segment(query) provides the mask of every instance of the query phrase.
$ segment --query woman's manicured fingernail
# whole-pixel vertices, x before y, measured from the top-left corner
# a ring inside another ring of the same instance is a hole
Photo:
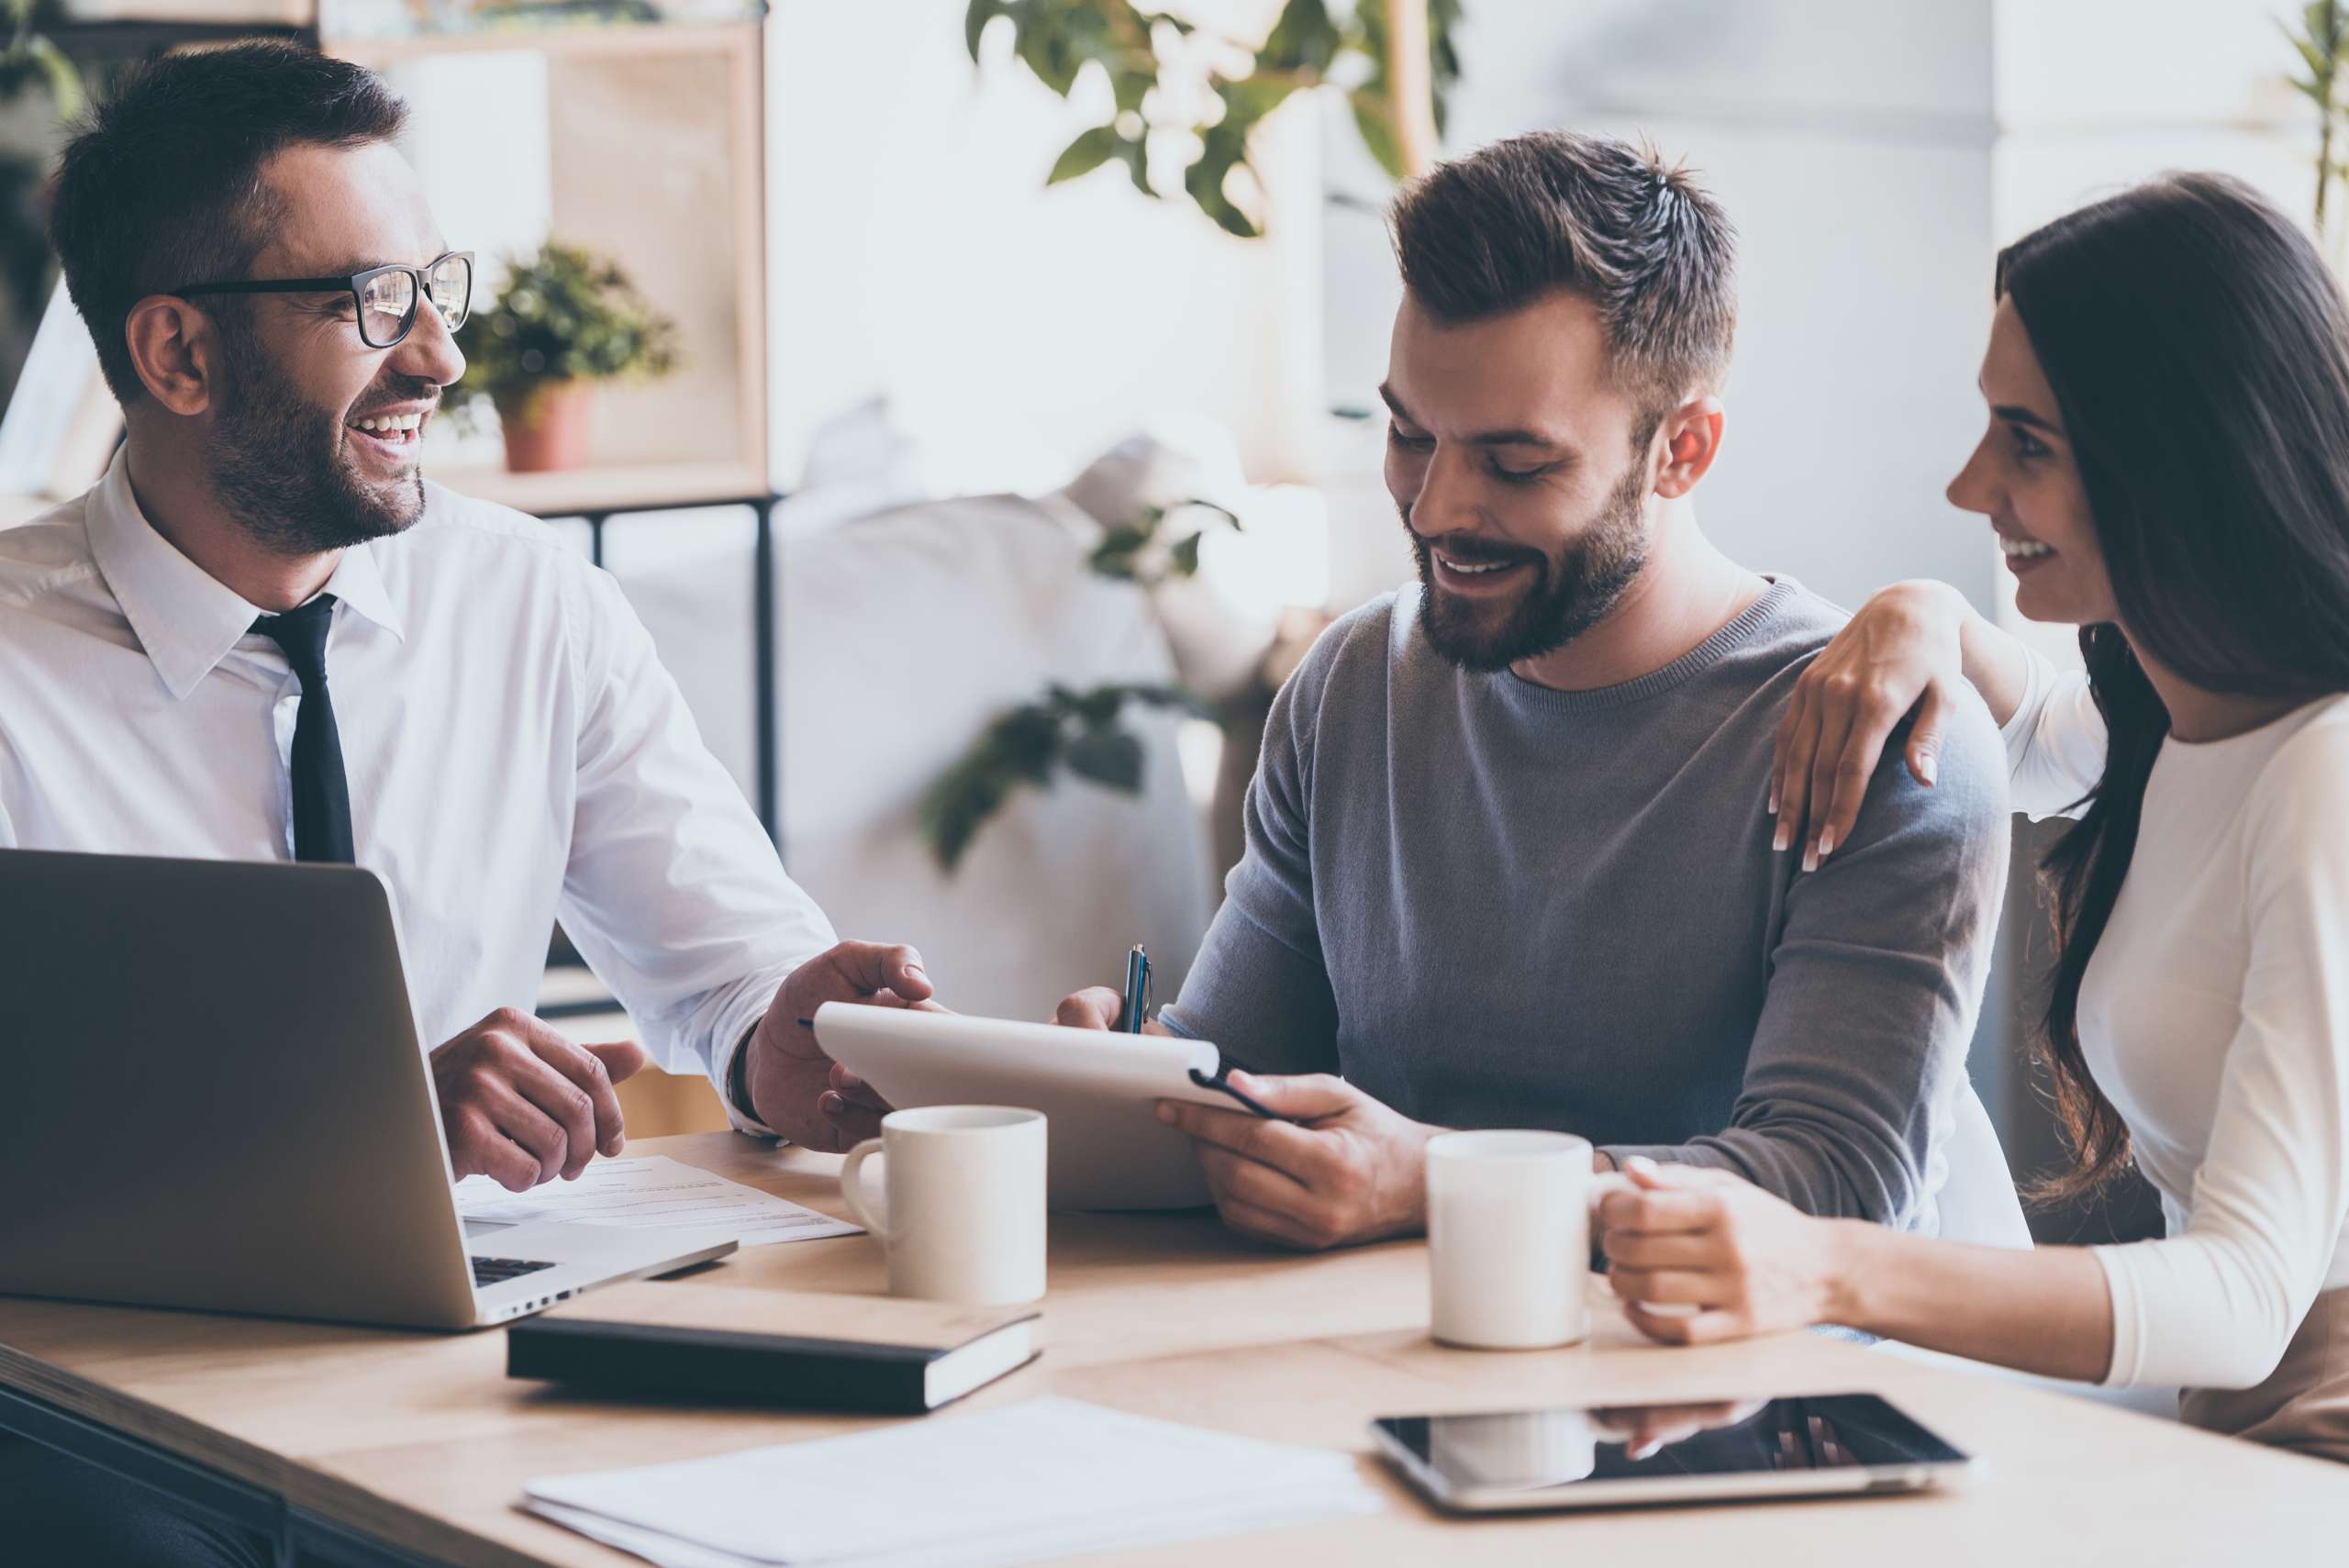
[[[1819,856],[1822,859],[1833,852],[1837,840],[1834,832],[1831,828],[1822,831],[1820,839],[1818,850]]]
[[[1806,849],[1801,863],[1801,870],[1805,873],[1815,872],[1819,862],[1819,854],[1815,844]]]
[[[838,1115],[845,1108],[846,1103],[843,1097],[838,1093],[828,1091],[818,1096],[818,1109],[828,1115]]]
[[[1779,808],[1779,795],[1775,786],[1767,795],[1766,806],[1767,812],[1774,817],[1777,815]]]
[[[1935,757],[1929,752],[1919,758],[1918,769],[1922,781],[1929,788],[1937,783],[1937,764]]]
[[[1790,847],[1792,831],[1789,824],[1781,819],[1776,828],[1773,841],[1774,852],[1784,852]]]

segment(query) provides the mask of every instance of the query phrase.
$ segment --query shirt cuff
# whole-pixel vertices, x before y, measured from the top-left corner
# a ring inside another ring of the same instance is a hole
[[[749,1049],[751,1035],[772,1004],[774,993],[769,993],[764,1000],[750,1006],[737,1005],[719,1023],[718,1057],[713,1062],[713,1081],[731,1129],[747,1135],[781,1141],[784,1136],[738,1106],[730,1090],[736,1061]]]

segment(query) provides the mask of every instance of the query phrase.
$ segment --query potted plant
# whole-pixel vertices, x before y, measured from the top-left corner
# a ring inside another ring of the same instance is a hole
[[[459,391],[472,406],[485,401],[496,407],[510,471],[537,472],[582,466],[587,459],[587,423],[596,384],[615,380],[650,380],[668,373],[677,363],[675,322],[651,306],[617,264],[578,248],[551,240],[535,255],[513,259],[498,299],[467,319],[456,340],[469,365]]]

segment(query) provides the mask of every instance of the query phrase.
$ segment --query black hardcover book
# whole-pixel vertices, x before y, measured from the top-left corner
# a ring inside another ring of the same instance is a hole
[[[579,1393],[769,1404],[796,1408],[891,1414],[925,1414],[1035,1359],[1035,1311],[961,1308],[918,1302],[687,1284],[625,1284],[514,1325],[507,1331],[509,1377],[549,1380]]]

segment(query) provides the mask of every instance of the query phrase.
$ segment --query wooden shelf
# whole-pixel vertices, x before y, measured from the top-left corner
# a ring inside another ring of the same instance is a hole
[[[666,378],[600,388],[589,421],[593,470],[562,475],[431,473],[455,488],[546,516],[763,495],[767,489],[766,305],[762,23],[744,21],[618,24],[388,37],[328,35],[324,51],[388,73],[395,87],[434,117],[437,132],[417,150],[428,190],[441,177],[479,205],[484,168],[543,188],[497,187],[525,213],[543,212],[546,235],[614,260],[678,327],[678,364]],[[542,95],[547,118],[536,153],[480,96],[482,83],[513,73],[525,104]],[[452,163],[451,149],[470,134],[475,153]],[[485,249],[536,242],[512,235]],[[497,58],[539,56],[536,68]]]
[[[770,479],[761,467],[744,461],[634,467],[602,467],[534,473],[514,473],[499,469],[428,469],[426,477],[458,493],[542,517],[558,517],[742,500],[768,493]]]

